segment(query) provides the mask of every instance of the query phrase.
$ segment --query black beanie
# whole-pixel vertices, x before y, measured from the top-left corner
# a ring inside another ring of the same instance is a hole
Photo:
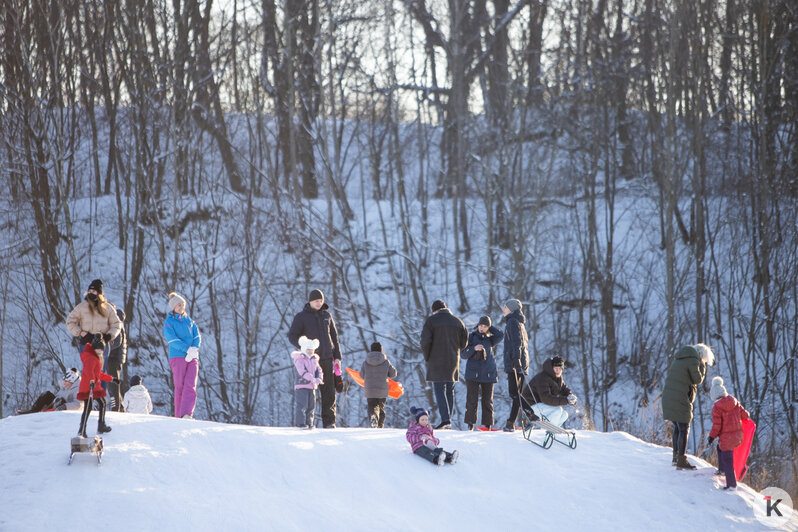
[[[308,297],[308,301],[312,301],[317,300],[319,299],[324,300],[324,295],[322,291],[317,289],[313,289],[310,293]]]
[[[103,284],[102,280],[98,279],[94,279],[90,284],[88,288],[88,290],[94,290],[99,294],[103,294]]]
[[[413,416],[416,422],[418,422],[419,418],[424,415],[429,416],[429,412],[425,409],[421,407],[411,407],[410,410],[411,415]]]
[[[484,325],[488,327],[491,327],[492,323],[491,318],[488,316],[482,316],[479,320],[478,325]]]
[[[562,357],[558,355],[555,355],[555,356],[551,358],[552,363],[552,367],[564,367],[564,361]]]
[[[142,378],[139,376],[133,376],[130,380],[130,385],[131,387],[136,386],[142,384]]]
[[[373,352],[382,352],[383,348],[382,349],[382,344],[379,342],[373,342],[370,347],[370,351]]]
[[[104,350],[106,345],[105,341],[103,339],[103,335],[98,333],[94,335],[91,341],[92,348],[96,350]]]
[[[433,313],[441,309],[446,308],[446,305],[444,301],[440,300],[435,300],[432,304],[431,308]]]

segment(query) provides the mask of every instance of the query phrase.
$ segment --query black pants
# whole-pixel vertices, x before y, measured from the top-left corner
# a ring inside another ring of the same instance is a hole
[[[320,360],[319,363],[323,372],[323,384],[319,385],[321,400],[321,415],[323,426],[327,427],[336,423],[336,404],[335,381],[333,369],[333,358]]]
[[[520,390],[523,389],[525,378],[524,374],[516,371],[508,373],[508,388],[510,397],[512,401],[510,415],[507,421],[507,425],[514,425],[518,415],[520,407]]]
[[[26,414],[38,412],[51,408],[54,400],[56,396],[50,391],[46,391],[37,398],[32,407],[28,410],[19,412],[21,414]]]
[[[464,420],[466,424],[475,425],[477,418],[477,408],[480,396],[481,394],[482,404],[482,425],[486,427],[491,427],[494,422],[493,393],[494,383],[484,383],[468,380],[466,380],[467,392],[465,418]]]
[[[433,450],[424,445],[423,445],[413,452],[415,454],[433,463],[434,463],[437,456],[443,453],[445,456],[445,462],[451,462],[452,457],[452,453],[448,453],[442,448],[437,448]]]
[[[385,410],[386,398],[367,398],[367,415],[370,421],[372,415],[376,415],[378,427],[383,429],[386,415]]]
[[[689,423],[683,423],[673,422],[673,430],[672,439],[673,451],[676,456],[685,455],[689,430]]]
[[[737,487],[736,475],[733,463],[733,450],[724,451],[718,446],[717,450],[719,469],[725,474],[727,487]]]
[[[107,391],[110,398],[109,401],[110,411],[122,412],[122,401],[120,385],[112,381],[107,383]],[[118,380],[121,374],[122,364],[118,359],[108,359],[106,363],[106,368],[105,372]]]

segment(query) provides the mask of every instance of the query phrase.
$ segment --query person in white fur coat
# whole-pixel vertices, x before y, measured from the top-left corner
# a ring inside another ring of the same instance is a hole
[[[153,408],[152,402],[148,391],[142,383],[142,378],[138,376],[133,376],[130,382],[131,387],[124,396],[123,403],[124,411],[130,413],[149,414]]]

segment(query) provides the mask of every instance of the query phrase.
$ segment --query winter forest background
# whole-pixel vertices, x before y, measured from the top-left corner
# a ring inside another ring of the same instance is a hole
[[[666,0],[273,0],[220,2],[189,0],[3,0],[0,5],[0,415],[8,416],[57,383],[63,368],[80,364],[63,321],[93,278],[103,278],[108,299],[126,311],[129,346],[126,376],[143,375],[160,415],[171,414],[171,380],[161,328],[169,290],[183,293],[203,335],[197,418],[249,424],[290,425],[293,380],[286,331],[312,287],[324,290],[340,331],[345,365],[359,370],[369,343],[380,340],[407,390],[399,401],[389,401],[388,426],[404,426],[409,404],[433,405],[418,343],[431,301],[442,297],[471,329],[483,313],[499,322],[501,301],[514,296],[525,302],[533,373],[545,357],[558,353],[567,360],[566,377],[582,402],[571,426],[626,431],[658,444],[670,442],[659,404],[662,382],[675,346],[702,341],[714,347],[719,360],[707,376],[722,375],[729,390],[750,410],[759,427],[748,480],[754,487],[779,486],[798,494],[798,308],[798,11],[791,0],[670,1]],[[341,426],[365,424],[365,399],[355,386],[338,398]],[[710,399],[700,393],[689,450],[701,451],[709,427]],[[506,383],[496,386],[497,420],[507,417]],[[458,386],[459,422],[466,393]]]

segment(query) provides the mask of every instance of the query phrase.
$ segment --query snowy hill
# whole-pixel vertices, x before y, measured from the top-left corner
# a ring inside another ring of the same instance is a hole
[[[518,530],[530,528],[565,531],[596,530],[762,530],[752,508],[759,495],[742,484],[735,494],[722,491],[710,465],[701,461],[696,472],[678,472],[670,466],[670,449],[645,443],[625,433],[579,432],[579,448],[574,451],[558,444],[546,452],[524,440],[521,434],[438,431],[443,447],[460,450],[460,462],[439,468],[411,454],[402,429],[345,429],[304,431],[299,429],[232,425],[155,416],[109,413],[112,432],[105,437],[105,456],[100,467],[91,455],[79,455],[68,467],[69,441],[79,423],[79,412],[59,412],[10,417],[0,420],[0,531],[75,529],[94,511],[102,528],[113,522],[112,530],[442,530]]]

